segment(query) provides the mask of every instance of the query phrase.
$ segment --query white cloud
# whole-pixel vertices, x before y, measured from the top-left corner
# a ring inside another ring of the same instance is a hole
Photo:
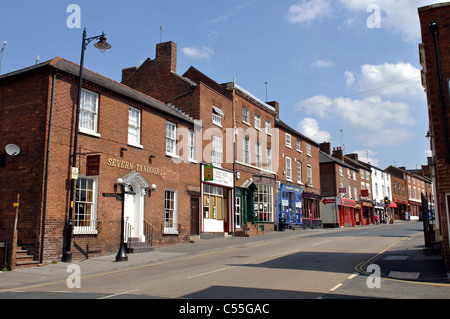
[[[304,24],[310,22],[315,19],[321,17],[328,15],[330,12],[330,4],[328,0],[314,0],[306,1],[304,0],[299,3],[291,6],[288,11],[286,17],[290,23],[295,24]]]
[[[334,62],[330,60],[316,60],[312,65],[313,67],[318,68],[325,68],[330,67],[334,65]]]
[[[354,84],[356,79],[354,74],[352,72],[348,71],[346,71],[345,73],[346,81],[347,88],[348,86],[349,88]]]
[[[401,145],[412,139],[414,135],[413,132],[401,127],[391,127],[379,131],[373,132],[366,132],[363,134],[358,135],[358,139],[362,142],[369,147],[388,147]]]
[[[191,47],[186,47],[182,48],[182,52],[187,56],[192,58],[201,59],[209,59],[212,54],[214,54],[214,52],[212,48],[204,46],[200,47],[197,47],[193,46]]]
[[[374,157],[379,153],[371,150],[358,150],[353,152],[354,153],[358,154],[358,159],[363,162],[368,163],[369,163],[374,166],[378,167],[379,163],[379,160]]]
[[[368,19],[371,13],[366,12],[369,6],[374,3],[380,7],[382,13],[381,16],[381,28],[386,28],[392,30],[393,32],[401,34],[404,41],[411,42],[417,42],[420,38],[420,26],[417,9],[419,7],[436,3],[446,2],[448,0],[436,0],[432,1],[424,0],[355,0],[339,0],[346,8],[363,13]]]
[[[396,97],[415,97],[423,95],[423,89],[420,78],[420,70],[409,63],[400,62],[396,64],[385,63],[378,65],[366,64],[361,66],[361,72],[355,76],[354,72],[346,71],[345,73],[348,88],[354,86],[361,92],[365,92],[377,89],[381,89],[376,91],[385,96]]]
[[[296,107],[297,110],[303,110],[308,114],[314,114],[324,118],[339,118],[348,124],[359,127],[363,127],[368,130],[378,130],[382,129],[386,126],[397,125],[414,125],[414,120],[410,115],[410,109],[409,104],[397,102],[392,102],[388,100],[383,100],[378,96],[369,97],[362,100],[346,98],[341,98],[331,99],[323,95],[319,95],[298,103]]]
[[[306,119],[301,120],[298,125],[298,131],[300,132],[304,135],[319,143],[326,142],[327,142],[331,140],[331,136],[329,132],[325,131],[320,131],[319,124],[315,119],[309,118],[304,118]]]

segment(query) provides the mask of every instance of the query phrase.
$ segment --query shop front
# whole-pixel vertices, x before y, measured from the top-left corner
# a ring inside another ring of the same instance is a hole
[[[337,198],[336,201],[337,206],[338,204],[339,218],[340,226],[343,227],[354,227],[356,224],[355,215],[355,211],[357,207],[357,205],[356,201],[348,199],[342,198]]]
[[[212,165],[202,165],[202,201],[203,205],[202,209],[201,228],[201,238],[222,237],[224,233],[233,231],[235,220],[232,215],[233,209],[233,173],[217,168]]]
[[[277,224],[279,229],[285,226],[286,227],[290,228],[303,225],[303,215],[302,206],[303,208],[302,196],[303,188],[293,186],[282,184],[281,183],[277,193]]]
[[[254,176],[253,179],[254,184],[256,187],[254,194],[254,205],[255,221],[257,225],[263,226],[265,230],[273,230],[274,216],[274,192],[275,180],[271,178],[263,176]]]
[[[303,224],[304,228],[322,228],[323,224],[320,207],[320,203],[323,197],[321,195],[309,192],[303,192],[302,196],[303,198]]]
[[[367,225],[374,224],[375,221],[374,216],[374,206],[372,202],[364,201],[361,202],[361,206],[362,218],[361,225]]]
[[[397,205],[397,208],[393,208],[391,209],[392,213],[392,217],[396,220],[406,220],[406,213],[408,208],[408,204],[406,200],[399,199],[397,198],[393,198],[393,202]]]

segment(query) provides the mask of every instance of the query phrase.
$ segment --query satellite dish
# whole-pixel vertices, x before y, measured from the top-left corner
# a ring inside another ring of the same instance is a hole
[[[6,146],[5,149],[8,155],[9,155],[13,157],[18,156],[20,153],[20,149],[17,145],[13,144],[10,144]]]

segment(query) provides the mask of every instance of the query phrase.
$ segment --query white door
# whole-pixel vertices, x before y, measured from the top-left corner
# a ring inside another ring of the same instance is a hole
[[[143,232],[144,226],[144,199],[145,189],[143,190],[139,183],[133,182],[130,186],[128,190],[131,194],[125,194],[124,210],[125,226],[125,241],[130,237],[138,238],[141,242],[145,241],[145,236]]]

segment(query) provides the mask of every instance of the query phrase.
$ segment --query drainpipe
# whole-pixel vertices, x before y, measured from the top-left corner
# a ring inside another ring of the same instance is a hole
[[[47,144],[46,157],[46,161],[44,181],[44,191],[43,206],[41,236],[40,263],[43,264],[44,246],[45,241],[46,219],[47,208],[48,188],[48,180],[49,168],[50,160],[49,162],[50,150],[51,139],[52,127],[53,111],[54,101],[54,96],[56,77],[56,70],[52,78],[52,87],[51,98],[49,119],[48,128]]]
[[[445,100],[444,91],[442,85],[442,77],[440,63],[440,59],[438,45],[438,37],[437,33],[438,33],[439,26],[437,22],[433,22],[429,25],[429,29],[433,34],[435,45],[435,51],[437,68],[440,94],[440,98],[444,131],[446,150],[446,159],[448,164],[450,164],[450,147],[448,137],[448,127],[446,113]]]

